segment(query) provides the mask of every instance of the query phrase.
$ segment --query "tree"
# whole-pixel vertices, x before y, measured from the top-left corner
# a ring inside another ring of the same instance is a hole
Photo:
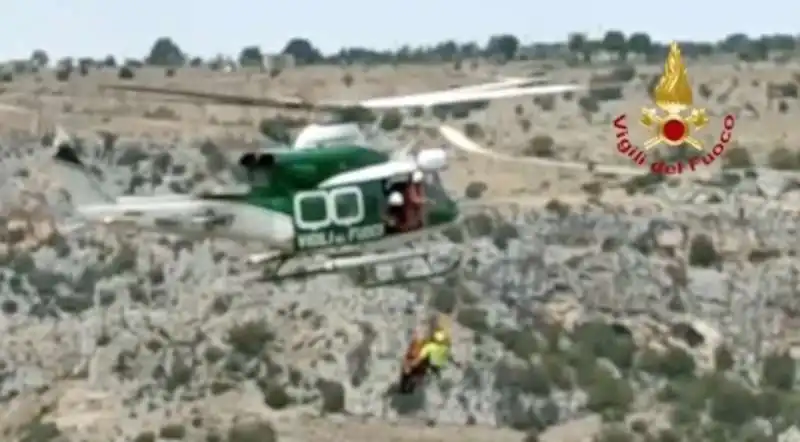
[[[506,34],[492,36],[487,43],[486,51],[488,55],[500,55],[506,60],[510,60],[514,58],[517,53],[519,46],[519,39],[512,35]]]
[[[776,34],[762,37],[770,51],[779,51],[790,52],[794,51],[796,46],[796,42],[792,35],[784,34]]]
[[[242,49],[239,55],[238,60],[240,66],[245,67],[263,67],[264,63],[264,59],[263,54],[261,50],[258,46],[249,46]]]
[[[294,59],[296,63],[300,65],[305,64],[311,64],[319,62],[323,59],[321,52],[312,45],[309,40],[302,38],[292,38],[286,45],[281,54],[291,55]]]
[[[628,48],[625,36],[621,31],[609,30],[605,35],[602,42],[602,46],[605,51],[618,54],[618,58],[621,60],[625,60],[627,56]]]
[[[185,62],[185,56],[179,47],[168,37],[161,37],[155,41],[145,62],[149,65],[166,67],[175,66],[182,66]]]
[[[750,40],[746,34],[740,33],[735,33],[727,36],[719,45],[721,50],[725,52],[732,53],[739,53],[746,48],[750,42]]]
[[[449,40],[444,42],[440,43],[433,48],[433,52],[437,54],[441,60],[446,61],[451,61],[455,59],[456,55],[458,55],[458,46],[453,40]]]
[[[463,57],[472,58],[470,57],[475,57],[479,55],[480,51],[478,44],[474,42],[468,42],[470,43],[461,44],[457,52]]]
[[[107,55],[102,62],[102,65],[105,67],[112,68],[116,68],[117,64],[115,57],[112,55]]]
[[[652,50],[653,45],[650,37],[647,33],[638,32],[631,35],[628,40],[628,48],[630,52],[642,56],[646,56],[650,54]]]
[[[769,48],[767,42],[763,39],[750,41],[738,50],[738,57],[743,61],[750,62],[763,61],[768,59],[769,55]]]
[[[33,63],[39,67],[46,67],[49,63],[49,56],[43,49],[37,49],[32,52],[30,59]]]
[[[584,62],[590,62],[590,55],[587,51],[587,36],[582,33],[571,33],[568,38],[567,49],[575,56],[581,55]]]

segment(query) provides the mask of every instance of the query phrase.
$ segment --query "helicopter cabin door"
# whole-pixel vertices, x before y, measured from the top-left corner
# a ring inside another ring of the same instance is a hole
[[[384,211],[387,228],[387,235],[410,233],[424,228],[424,192],[423,183],[413,183],[407,174],[388,178],[383,182],[385,207]]]
[[[338,186],[297,192],[293,198],[293,215],[295,231],[295,243],[297,251],[334,247],[351,246],[382,239],[387,235],[387,226],[384,216],[385,210],[383,180],[373,180]]]

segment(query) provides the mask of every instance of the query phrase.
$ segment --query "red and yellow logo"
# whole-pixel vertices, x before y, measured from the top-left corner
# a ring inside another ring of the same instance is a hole
[[[709,121],[705,109],[693,107],[693,93],[679,47],[674,41],[670,46],[663,73],[654,91],[655,108],[643,108],[639,122],[651,132],[653,136],[644,142],[640,150],[630,142],[628,128],[625,113],[619,116],[612,122],[616,132],[617,150],[640,166],[648,165],[653,173],[670,175],[682,173],[686,170],[693,171],[701,164],[709,165],[721,155],[731,138],[735,122],[734,115],[726,115],[723,121],[723,128],[718,141],[709,152],[705,152],[703,144],[692,135],[706,126]],[[691,149],[698,152],[696,156],[689,156],[687,160],[647,162],[647,153],[657,146],[664,146],[674,149]]]

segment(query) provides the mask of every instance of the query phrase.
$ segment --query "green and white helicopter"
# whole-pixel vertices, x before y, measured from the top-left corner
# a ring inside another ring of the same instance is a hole
[[[380,285],[441,276],[459,267],[460,255],[443,269],[434,269],[430,257],[431,249],[421,242],[462,221],[459,203],[446,192],[439,174],[447,165],[447,152],[441,148],[414,149],[389,142],[371,140],[358,124],[311,124],[301,130],[292,146],[242,153],[238,164],[248,172],[250,183],[244,188],[192,194],[111,197],[103,192],[103,186],[83,163],[63,134],[56,139],[55,167],[62,186],[69,192],[84,225],[101,225],[113,228],[129,228],[194,237],[225,238],[250,244],[263,244],[268,251],[248,256],[248,263],[263,266],[265,279],[280,280],[357,268],[366,269],[381,264],[424,260],[428,271],[421,274],[364,282],[365,285]],[[323,110],[328,112],[357,107],[380,111],[487,102],[495,99],[567,93],[583,89],[579,84],[530,84],[540,80],[515,78],[477,85],[412,95],[370,99],[352,103],[307,103],[130,85],[106,86],[120,90],[177,95],[210,100],[219,103]],[[416,229],[397,231],[387,222],[388,192],[392,185],[408,182],[413,174],[421,172],[424,201],[421,206],[421,222]],[[477,151],[465,135],[450,126],[438,126],[439,133],[453,145],[471,152]]]

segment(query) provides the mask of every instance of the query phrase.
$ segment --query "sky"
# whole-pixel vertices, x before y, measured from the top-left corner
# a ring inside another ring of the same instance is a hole
[[[66,56],[99,58],[109,54],[119,58],[144,58],[157,37],[170,36],[188,55],[206,57],[222,54],[236,56],[243,46],[258,45],[266,52],[279,52],[292,37],[306,37],[326,54],[345,46],[359,46],[379,49],[398,48],[405,44],[414,45],[434,44],[448,39],[484,43],[492,34],[509,33],[516,35],[523,43],[538,41],[563,41],[570,32],[584,32],[596,37],[611,28],[627,32],[646,31],[658,41],[681,40],[718,40],[731,33],[742,32],[752,35],[779,33],[799,34],[800,2],[783,0],[735,1],[708,0],[700,1],[568,0],[564,1],[506,0],[477,1],[413,0],[390,2],[359,0],[291,0],[271,3],[257,0],[194,1],[170,0],[70,0],[57,9],[55,0],[4,0],[0,21],[0,59],[27,59],[35,48],[45,49],[53,60]]]

